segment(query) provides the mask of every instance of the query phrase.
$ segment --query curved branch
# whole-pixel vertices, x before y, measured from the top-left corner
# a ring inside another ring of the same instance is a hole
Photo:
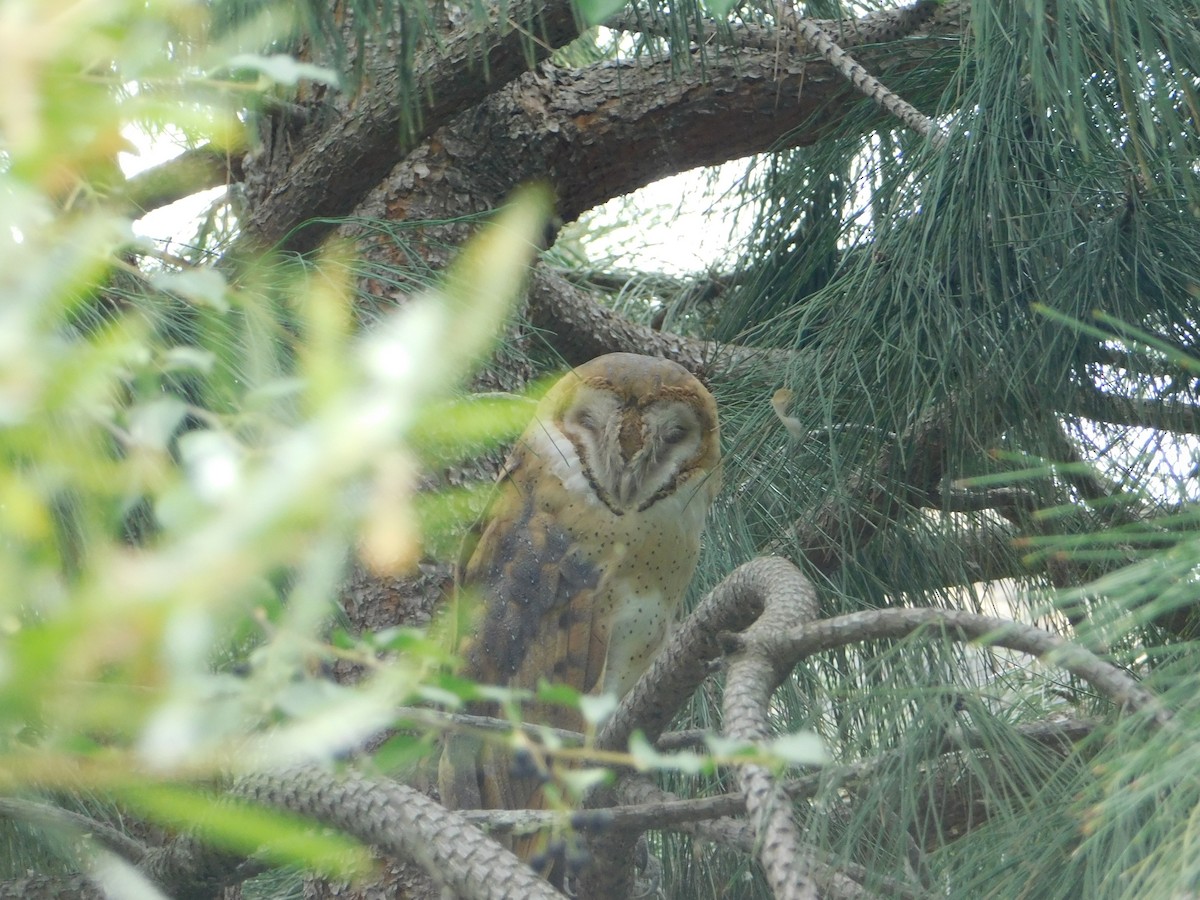
[[[1068,398],[1061,411],[1066,414],[1078,416],[1112,424],[1160,430],[1183,434],[1200,434],[1200,407],[1179,401],[1129,398],[1116,396],[1093,388],[1078,386]]]
[[[277,773],[254,774],[239,781],[237,793],[256,802],[301,814],[336,827],[396,857],[417,863],[430,875],[460,896],[469,900],[560,900],[562,896],[504,847],[475,828],[457,813],[447,810],[418,791],[385,779],[370,780],[352,771],[339,776],[310,766]]]
[[[140,842],[106,823],[88,816],[47,803],[12,797],[0,798],[0,817],[26,822],[39,826],[53,828],[91,837],[124,859],[135,863],[147,856],[149,849]]]
[[[799,573],[792,564],[781,558],[763,557],[749,561],[735,570],[707,595],[677,629],[597,736],[596,748],[625,750],[634,729],[641,729],[652,743],[667,727],[675,714],[710,673],[711,664],[722,656],[720,633],[749,627],[763,611],[767,598],[776,592],[793,590]],[[605,898],[627,895],[632,877],[628,863],[637,831],[613,830],[592,842],[593,859],[580,875],[579,896]],[[587,799],[586,808],[593,809],[615,806],[615,795],[611,787],[593,792]]]
[[[862,641],[904,637],[926,627],[942,628],[950,638],[962,641],[976,640],[1035,656],[1047,665],[1057,666],[1086,681],[1101,694],[1124,710],[1144,713],[1157,726],[1165,726],[1173,717],[1156,696],[1120,668],[1104,661],[1082,647],[1045,630],[1006,619],[963,611],[926,608],[908,609],[894,608],[853,613],[776,632],[761,639],[783,666],[791,667],[816,653]],[[735,636],[731,640],[734,644],[743,639]]]
[[[135,215],[139,216],[206,189],[243,180],[242,156],[209,145],[187,150],[172,159],[144,171],[128,179],[116,200],[129,206]]]
[[[814,619],[817,613],[816,595],[811,583],[793,567],[789,573],[780,572],[772,590],[765,594],[763,614],[737,640],[737,652],[730,657],[723,702],[724,727],[730,736],[740,740],[759,741],[768,738],[770,696],[792,669],[791,661],[774,651],[774,635]],[[738,768],[737,776],[745,799],[746,809],[756,835],[760,858],[776,900],[815,898],[818,893],[812,875],[813,860],[802,844],[799,828],[793,816],[791,801],[775,776],[766,766],[747,764]]]
[[[712,663],[723,655],[720,633],[746,629],[760,616],[769,597],[781,593],[794,594],[801,576],[789,561],[775,557],[760,557],[739,566],[707,594],[671,636],[652,664],[622,701],[597,737],[596,746],[600,749],[625,750],[635,728],[641,730],[652,743],[661,735],[676,713],[710,673]]]

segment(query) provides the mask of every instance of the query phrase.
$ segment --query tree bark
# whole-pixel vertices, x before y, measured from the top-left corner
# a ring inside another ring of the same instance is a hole
[[[293,139],[278,142],[249,162],[257,186],[244,227],[248,241],[258,246],[273,244],[291,233],[290,245],[304,250],[324,234],[320,225],[293,232],[305,220],[351,213],[411,221],[430,218],[412,193],[442,197],[435,211],[467,214],[491,208],[518,183],[539,177],[551,181],[559,193],[560,215],[568,221],[590,208],[670,174],[730,160],[774,147],[807,145],[834,133],[852,106],[864,100],[832,66],[790,42],[772,50],[692,51],[690,65],[667,59],[591,65],[577,70],[547,65],[526,72],[529,47],[505,21],[491,21],[476,34],[455,34],[418,60],[419,109],[412,111],[390,61],[382,58],[364,78],[364,91],[298,117],[311,122]],[[878,40],[891,42],[862,47],[858,58],[887,79],[922,72],[922,99],[937,97],[947,84],[953,67],[936,65],[939,53],[953,50],[965,25],[966,5],[953,2],[932,8],[928,19],[915,22],[908,8],[841,22],[824,22],[825,30],[844,36],[846,46]],[[536,22],[533,58],[539,61],[578,34],[568,3],[525,3],[510,11],[509,20]],[[488,51],[486,65],[472,64],[481,42]],[[896,34],[898,25],[914,29],[905,37]],[[401,133],[401,125],[410,119],[420,123]]]

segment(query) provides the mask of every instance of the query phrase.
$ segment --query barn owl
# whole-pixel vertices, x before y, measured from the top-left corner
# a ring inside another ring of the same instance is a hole
[[[599,357],[567,373],[547,393],[505,465],[496,501],[462,579],[463,588],[479,597],[483,612],[464,648],[465,674],[478,683],[535,689],[540,679],[570,686],[585,694],[626,694],[663,643],[696,564],[704,521],[718,488],[719,440],[716,404],[710,392],[683,367],[671,361],[619,352]],[[471,759],[461,750],[444,754],[439,779],[444,802],[453,807],[521,808],[536,802],[534,780],[515,776],[506,761]],[[582,731],[578,712],[558,706],[538,704],[524,708],[527,721]]]

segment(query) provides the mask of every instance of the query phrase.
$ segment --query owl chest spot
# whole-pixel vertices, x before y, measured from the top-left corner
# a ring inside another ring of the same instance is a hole
[[[622,696],[631,689],[639,676],[649,666],[665,639],[675,614],[674,603],[668,601],[660,591],[634,592],[632,584],[616,584],[610,598],[611,610],[608,620],[608,648],[601,687],[604,692]]]
[[[698,544],[681,526],[680,517],[651,515],[637,527],[631,527],[622,519],[613,519],[610,529],[601,529],[594,550],[603,561],[598,568],[607,573],[597,591],[597,615],[607,646],[601,690],[620,696],[627,692],[653,660],[669,632],[677,614],[677,608],[694,568]]]

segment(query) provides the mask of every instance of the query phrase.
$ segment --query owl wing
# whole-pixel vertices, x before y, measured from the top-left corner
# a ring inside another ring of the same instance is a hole
[[[534,689],[540,677],[569,685],[584,693],[593,689],[600,680],[606,647],[605,630],[597,619],[595,597],[602,590],[606,565],[589,557],[565,523],[571,520],[567,507],[574,502],[554,479],[540,480],[528,448],[519,447],[506,466],[502,487],[489,521],[465,569],[461,588],[474,594],[484,608],[475,633],[465,649],[466,675],[479,683]],[[560,715],[537,715],[534,720],[559,725]],[[574,717],[567,713],[565,727],[577,727]]]
[[[488,522],[460,576],[460,591],[483,605],[482,615],[464,649],[465,675],[478,683],[535,689],[540,678],[570,685],[583,692],[594,689],[602,677],[607,646],[607,630],[599,619],[594,600],[603,583],[605,566],[586,557],[572,533],[564,525],[564,508],[571,503],[563,490],[539,480],[540,467],[528,448],[519,445],[506,464]],[[472,738],[460,737],[449,742],[438,769],[442,801],[452,808],[538,808],[539,780],[515,774],[506,756]],[[561,707],[536,704],[526,707],[527,719],[554,726],[579,729],[579,713]],[[526,857],[531,853],[529,841],[519,841],[516,849]],[[475,709],[493,715],[495,708]]]

